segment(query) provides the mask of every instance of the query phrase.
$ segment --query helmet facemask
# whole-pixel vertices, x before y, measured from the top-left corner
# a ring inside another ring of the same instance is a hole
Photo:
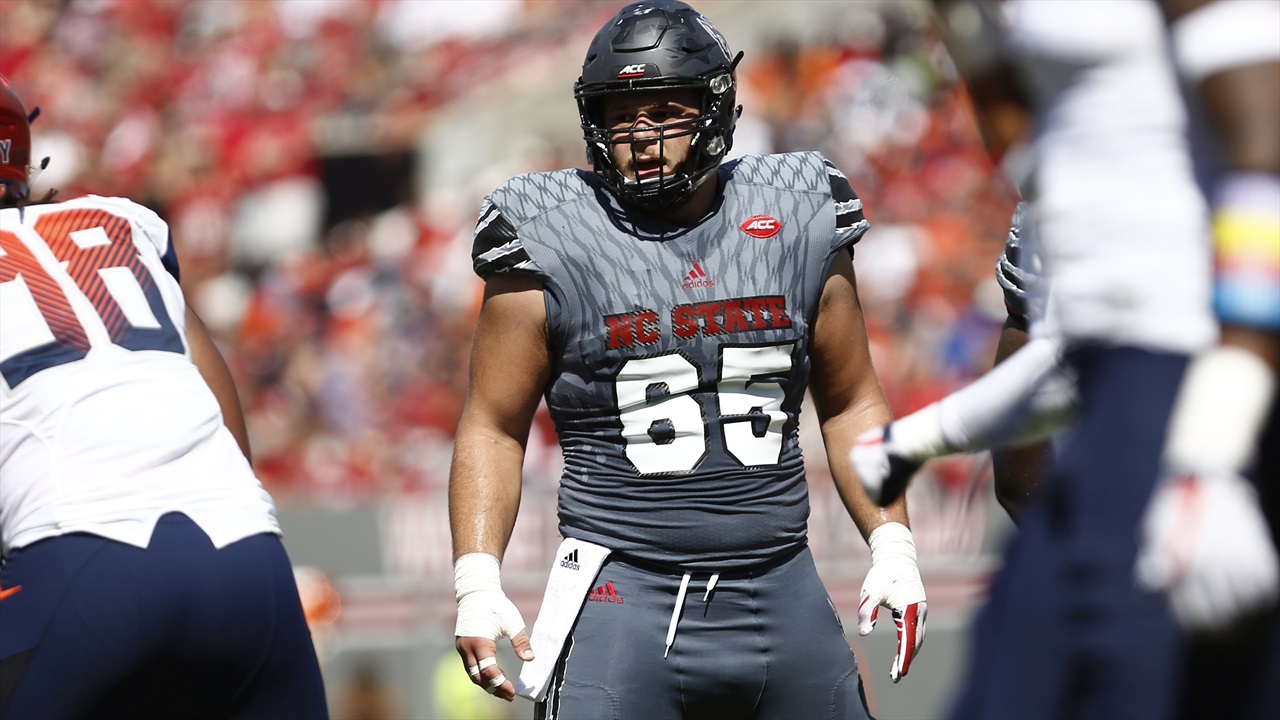
[[[646,210],[660,210],[679,205],[714,172],[732,145],[732,133],[740,108],[734,106],[734,84],[731,73],[723,73],[705,82],[689,82],[641,84],[623,89],[608,88],[578,92],[578,99],[589,160],[598,173],[625,199]],[[652,89],[694,89],[699,93],[701,110],[697,117],[675,120],[661,124],[618,129],[604,126],[603,111],[605,98],[610,94]],[[636,148],[656,142],[660,167],[659,176],[641,179],[627,177],[617,162],[615,148],[620,145],[631,149],[633,167],[637,156]],[[667,141],[692,135],[686,156],[673,172],[668,171],[666,164]]]
[[[732,136],[741,107],[736,105],[736,82],[734,74],[743,53],[731,57],[726,42],[709,21],[686,4],[672,0],[651,0],[627,6],[598,32],[589,48],[582,75],[573,86],[589,162],[601,179],[623,199],[648,211],[663,210],[682,204],[714,172],[732,146]],[[624,92],[693,90],[698,95],[699,117],[678,119],[658,125],[612,129],[604,117],[605,98]],[[614,157],[617,145],[630,146],[634,162],[636,147],[657,142],[662,163],[659,176],[639,180],[627,177]],[[687,156],[672,172],[665,166],[666,141],[691,135]]]

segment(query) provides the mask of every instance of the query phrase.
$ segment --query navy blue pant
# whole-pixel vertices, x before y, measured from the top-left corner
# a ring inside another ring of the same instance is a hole
[[[1167,718],[1175,716],[1186,643],[1161,598],[1139,592],[1133,583],[1139,520],[1152,494],[1172,403],[1187,363],[1187,358],[1127,348],[1086,348],[1068,354],[1079,375],[1082,408],[1077,422],[1056,447],[1054,476],[1028,510],[1026,521],[1009,547],[987,604],[976,621],[972,656],[953,718]]]
[[[183,514],[170,513],[160,519],[147,550],[82,533],[47,539],[10,553],[0,573],[0,586],[12,593],[0,600],[0,716],[7,718],[153,717],[272,718],[327,718],[322,679],[287,555],[275,534],[254,535],[217,551],[202,530]]]

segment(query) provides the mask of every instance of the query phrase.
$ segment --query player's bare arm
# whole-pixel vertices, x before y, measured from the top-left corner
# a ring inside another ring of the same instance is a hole
[[[190,347],[192,360],[219,403],[224,423],[230,431],[247,459],[252,460],[250,444],[242,407],[229,369],[204,324],[188,304],[185,313],[186,332]]]
[[[529,276],[498,274],[488,280],[473,343],[467,401],[458,426],[449,487],[449,506],[455,568],[455,584],[459,591],[459,629],[455,645],[473,681],[507,702],[515,699],[514,685],[496,663],[496,635],[510,634],[514,649],[526,660],[533,658],[526,631],[512,627],[524,624],[498,586],[496,562],[502,558],[516,520],[521,492],[521,474],[528,432],[551,368],[546,336],[546,313],[540,281]],[[480,629],[477,637],[467,628],[473,617],[482,626],[490,613],[496,618],[497,632]],[[464,600],[469,583],[485,583],[471,598]],[[466,601],[477,607],[468,612]]]
[[[857,293],[852,258],[847,252],[839,252],[833,262],[821,297],[813,334],[810,390],[820,422],[832,476],[844,504],[865,540],[878,525],[888,522],[908,523],[905,501],[902,497],[887,507],[879,507],[869,498],[854,474],[848,457],[854,439],[865,430],[890,423],[892,415],[871,361],[865,325]]]
[[[869,497],[855,474],[849,458],[855,439],[866,430],[888,424],[893,419],[870,357],[864,319],[858,298],[851,254],[838,252],[828,273],[814,326],[811,356],[813,372],[810,387],[822,429],[832,475],[845,506],[871,549],[871,567],[862,586],[858,612],[858,633],[865,636],[873,630],[880,606],[891,609],[897,635],[897,650],[889,673],[895,684],[906,675],[924,640],[927,604],[918,569],[914,542],[908,524],[905,494],[882,508]]]
[[[529,428],[549,375],[550,361],[545,335],[546,315],[541,283],[528,275],[495,274],[488,280],[473,342],[467,400],[457,430],[449,487],[449,500],[454,559],[468,553],[483,552],[502,558],[515,521],[520,497],[522,464]]]
[[[1035,489],[1045,468],[1050,447],[1048,440],[1018,447],[998,447],[992,449],[992,458],[996,499],[1016,523],[1021,509]],[[1025,319],[1010,314],[1001,330],[994,363],[998,365],[1027,344],[1029,338]]]

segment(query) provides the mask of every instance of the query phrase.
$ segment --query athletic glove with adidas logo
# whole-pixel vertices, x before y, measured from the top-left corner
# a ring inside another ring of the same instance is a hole
[[[873,630],[881,605],[891,610],[897,634],[897,649],[890,674],[894,684],[906,676],[923,643],[926,629],[927,605],[923,584],[918,569],[915,545],[910,529],[899,523],[891,522],[878,526],[868,538],[872,559],[872,565],[863,583],[859,607],[858,635],[866,636]]]

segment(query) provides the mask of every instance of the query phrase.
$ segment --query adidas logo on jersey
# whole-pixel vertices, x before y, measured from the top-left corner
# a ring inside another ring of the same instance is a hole
[[[578,551],[575,549],[563,557],[559,562],[560,566],[576,571],[580,569],[580,566],[578,562]]]
[[[682,288],[686,290],[697,288],[711,288],[715,287],[715,282],[710,279],[708,275],[699,263],[695,262],[690,271],[684,278]]]
[[[612,582],[606,582],[604,585],[596,587],[588,593],[587,600],[594,602],[604,602],[620,604],[624,604],[624,599],[616,591]]]

